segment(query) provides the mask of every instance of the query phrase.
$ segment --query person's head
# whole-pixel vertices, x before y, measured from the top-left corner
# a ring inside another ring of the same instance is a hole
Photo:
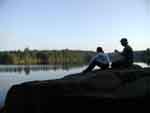
[[[104,52],[102,48],[103,47],[97,47],[97,53],[100,52]]]
[[[122,38],[120,41],[122,46],[124,46],[128,45],[128,40],[126,38]]]

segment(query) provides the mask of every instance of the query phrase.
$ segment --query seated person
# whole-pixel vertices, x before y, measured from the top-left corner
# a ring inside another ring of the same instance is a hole
[[[105,69],[109,67],[110,61],[110,60],[107,54],[106,55],[101,47],[97,47],[97,52],[96,56],[93,57],[90,62],[89,65],[83,72],[84,73],[91,71],[92,71],[92,70],[95,66],[99,66],[101,69]]]
[[[128,42],[126,38],[122,38],[120,42],[121,42],[121,44],[124,48],[122,52],[120,52],[116,50],[114,51],[119,54],[124,58],[115,62],[112,62],[112,66],[111,64],[112,68],[121,67],[128,67],[132,65],[133,63],[133,52],[132,48],[128,45]]]

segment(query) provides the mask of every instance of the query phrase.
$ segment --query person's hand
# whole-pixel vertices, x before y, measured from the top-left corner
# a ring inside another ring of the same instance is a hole
[[[118,50],[114,50],[114,52],[119,53],[119,51]]]

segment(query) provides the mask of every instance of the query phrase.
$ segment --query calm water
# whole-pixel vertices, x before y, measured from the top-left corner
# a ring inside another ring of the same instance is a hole
[[[32,65],[28,66],[20,65],[0,65],[0,106],[3,106],[6,95],[10,87],[13,85],[28,81],[40,80],[57,79],[61,78],[69,74],[77,73],[82,71],[82,70],[86,68],[86,66],[85,65],[81,66],[79,66],[68,68],[68,66],[64,66],[58,65],[57,66],[51,65]]]
[[[77,73],[82,71],[82,70],[86,68],[86,66],[85,65],[81,66],[79,66],[68,68],[68,66],[63,66],[59,65],[55,66],[51,65],[32,65],[28,66],[20,65],[0,65],[0,106],[3,106],[4,104],[5,98],[8,91],[11,86],[17,84],[28,81],[39,80],[57,79],[61,78],[69,74]],[[146,65],[148,64],[142,63],[134,63],[144,67],[150,67],[150,66]]]

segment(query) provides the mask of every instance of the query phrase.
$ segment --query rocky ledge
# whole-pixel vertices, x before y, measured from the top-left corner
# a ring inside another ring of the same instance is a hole
[[[101,103],[122,102],[130,102],[134,103],[134,100],[141,100],[150,96],[150,68],[130,68],[126,69],[115,69],[101,70],[97,70],[90,72],[86,74],[78,73],[70,75],[67,76],[61,79],[53,80],[40,81],[36,81],[24,83],[17,85],[12,86],[7,95],[5,103],[5,106],[3,110],[3,113],[25,113],[29,112],[34,113],[46,113],[47,110],[52,108],[52,106],[56,106],[65,104],[69,105],[70,103],[76,105],[73,103],[84,104],[97,102]]]

